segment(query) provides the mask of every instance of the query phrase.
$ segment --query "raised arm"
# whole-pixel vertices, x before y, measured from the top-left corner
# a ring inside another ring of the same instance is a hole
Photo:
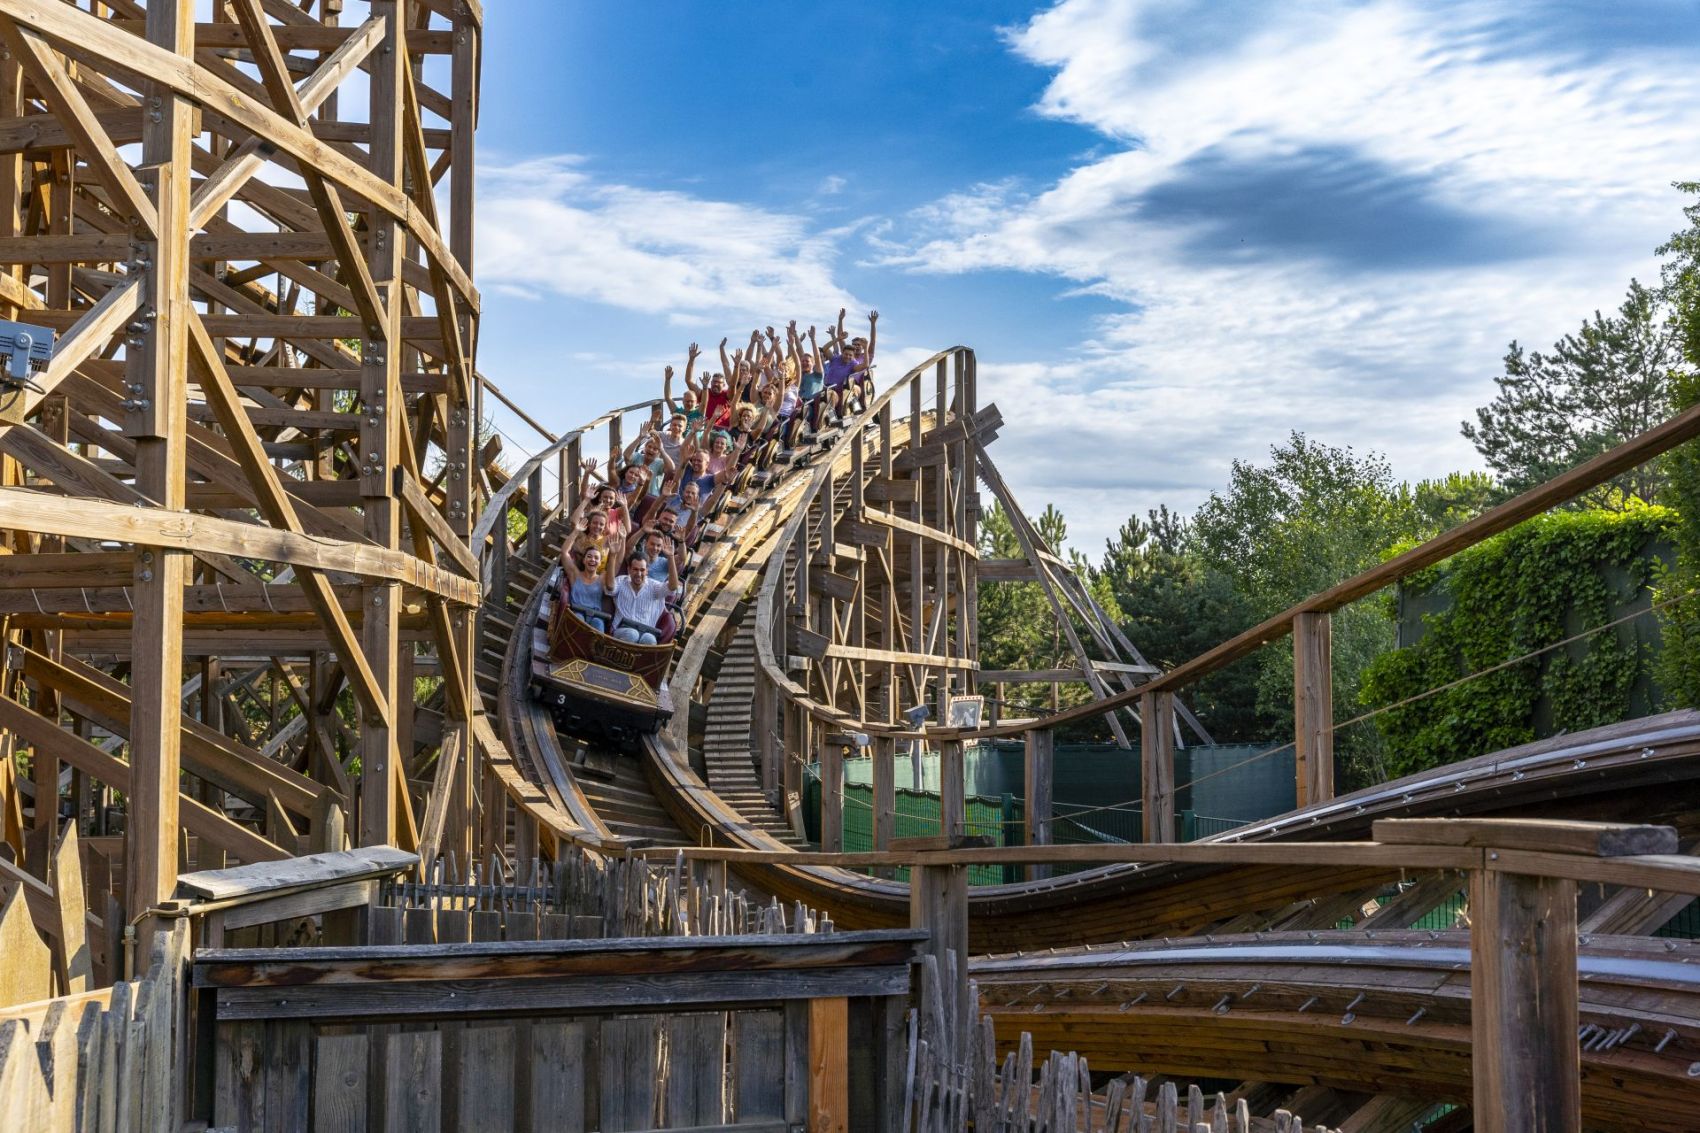
[[[615,555],[610,547],[609,553],[604,555],[603,578],[603,586],[605,594],[612,596],[615,592],[616,568],[616,560],[623,557],[623,555]]]
[[[822,363],[815,326],[811,325],[808,333],[811,347],[811,351],[815,360],[815,367],[817,372],[822,369]]]
[[[663,403],[669,411],[676,411],[672,390],[674,370],[670,364],[664,367],[664,380]]]
[[[732,363],[727,352],[728,337],[723,337],[719,346],[719,350],[722,366],[722,371],[729,383],[733,380],[734,372],[732,368]]]
[[[844,341],[845,329],[844,325],[848,309],[841,307],[836,324],[836,340],[840,342]]]
[[[880,313],[876,310],[869,310],[869,320],[870,328],[866,358],[867,367],[870,371],[873,363],[877,336],[877,321]]]
[[[700,396],[702,392],[702,387],[693,378],[695,364],[701,352],[699,344],[692,342],[689,346],[684,377],[685,386]]]

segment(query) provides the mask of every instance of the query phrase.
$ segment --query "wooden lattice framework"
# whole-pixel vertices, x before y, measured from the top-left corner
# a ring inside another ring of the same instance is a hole
[[[0,614],[10,652],[0,685],[0,776],[8,776],[18,744],[33,749],[32,785],[0,782],[8,839],[29,870],[48,860],[62,792],[81,809],[98,783],[128,796],[122,860],[127,918],[171,895],[189,833],[200,865],[290,855],[354,842],[456,846],[471,830],[472,612],[479,599],[478,560],[467,544],[480,505],[475,357],[479,296],[471,282],[474,143],[482,14],[476,0],[370,0],[364,19],[344,21],[342,0],[215,0],[205,23],[192,0],[0,0],[0,316],[58,330],[57,353],[33,389],[1,393]],[[232,735],[219,719],[256,673],[301,710],[263,735]],[[33,785],[34,815],[26,824],[20,797]]]

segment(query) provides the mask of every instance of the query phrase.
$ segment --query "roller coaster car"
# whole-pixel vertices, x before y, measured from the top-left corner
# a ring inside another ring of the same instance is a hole
[[[552,711],[557,727],[576,735],[600,735],[631,750],[643,735],[653,734],[671,718],[673,706],[666,679],[675,644],[649,646],[626,642],[592,628],[559,598],[560,569],[556,566],[549,574],[547,595],[539,619],[548,628],[534,631],[530,688],[533,696]]]

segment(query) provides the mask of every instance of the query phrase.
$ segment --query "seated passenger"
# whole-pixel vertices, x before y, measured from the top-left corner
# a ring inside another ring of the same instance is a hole
[[[604,588],[600,576],[602,572],[604,553],[601,547],[593,545],[586,548],[582,570],[577,564],[571,554],[562,554],[561,561],[563,576],[562,597],[567,603],[572,614],[599,633],[606,633],[608,621],[604,605]]]
[[[588,551],[595,550],[606,556],[609,542],[608,521],[607,512],[600,510],[591,510],[584,515],[583,526],[572,539],[563,541],[560,559],[564,571],[571,564],[576,565],[584,561]]]
[[[643,645],[655,645],[666,632],[661,626],[668,596],[678,585],[676,565],[668,559],[668,579],[664,582],[651,579],[648,572],[648,560],[640,550],[629,559],[625,573],[616,578],[611,559],[604,572],[604,588],[614,601],[613,635],[620,640]]]

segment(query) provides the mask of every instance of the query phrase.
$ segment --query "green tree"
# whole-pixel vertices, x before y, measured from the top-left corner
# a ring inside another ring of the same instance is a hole
[[[1384,457],[1318,443],[1295,431],[1285,445],[1272,447],[1269,466],[1234,461],[1227,491],[1213,494],[1198,512],[1194,529],[1205,564],[1227,575],[1247,601],[1254,619],[1263,619],[1377,563],[1389,547],[1414,536],[1419,521],[1410,489],[1395,480]],[[1332,651],[1335,705],[1356,704],[1363,670],[1373,658],[1395,646],[1394,626],[1385,602],[1364,600],[1333,613]],[[1255,654],[1258,714],[1277,732],[1291,732],[1292,651],[1282,643]],[[1385,779],[1379,736],[1367,727],[1336,735],[1336,750],[1343,786]]]
[[[1207,565],[1197,549],[1189,520],[1163,506],[1149,512],[1146,520],[1131,516],[1106,546],[1101,564],[1091,573],[1094,583],[1105,588],[1113,599],[1125,634],[1151,663],[1165,670],[1192,658],[1247,628],[1255,620],[1248,602],[1225,573]],[[1187,702],[1210,733],[1219,740],[1250,739],[1268,735],[1268,724],[1257,716],[1255,673],[1241,666],[1208,675],[1187,692]]]
[[[1663,281],[1665,296],[1673,310],[1677,337],[1687,364],[1672,382],[1671,399],[1673,409],[1684,410],[1700,404],[1700,201],[1684,207],[1689,226],[1675,235],[1658,250],[1664,256]],[[1669,479],[1668,502],[1679,514],[1674,533],[1676,554],[1673,568],[1658,580],[1657,591],[1660,600],[1680,598],[1700,589],[1700,442],[1691,441],[1672,450],[1664,459]],[[1700,708],[1700,596],[1665,607],[1660,616],[1664,644],[1657,661],[1658,680],[1675,705]],[[1679,183],[1676,188],[1691,195],[1700,194],[1700,182]]]
[[[1416,515],[1419,539],[1431,538],[1471,520],[1495,503],[1498,490],[1493,478],[1484,471],[1453,472],[1440,479],[1419,481],[1410,491]]]
[[[1539,484],[1654,426],[1670,412],[1670,378],[1681,357],[1679,330],[1664,289],[1648,289],[1632,279],[1625,300],[1615,315],[1594,314],[1577,332],[1560,338],[1549,353],[1527,352],[1515,341],[1510,344],[1494,401],[1476,410],[1476,422],[1463,422],[1462,431],[1497,475],[1505,498]],[[1575,500],[1574,506],[1621,509],[1628,496],[1654,503],[1663,481],[1662,461],[1649,461]]]

